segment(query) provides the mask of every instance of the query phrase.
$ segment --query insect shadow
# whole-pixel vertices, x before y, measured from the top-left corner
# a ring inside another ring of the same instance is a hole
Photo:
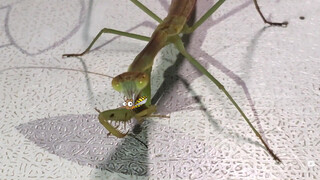
[[[126,174],[133,175],[143,176],[147,175],[148,170],[147,163],[148,163],[147,148],[142,144],[129,136],[123,139],[119,139],[108,135],[108,133],[98,120],[97,115],[85,114],[80,115],[67,115],[41,119],[22,124],[16,127],[27,139],[49,152],[63,158],[81,165],[93,167],[99,169]],[[147,139],[146,131],[140,133],[139,137],[145,140]]]

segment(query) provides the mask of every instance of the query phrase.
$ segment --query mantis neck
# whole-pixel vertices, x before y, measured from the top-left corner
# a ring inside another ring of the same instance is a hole
[[[168,35],[163,31],[158,31],[156,30],[153,34],[151,39],[144,49],[138,54],[130,66],[128,70],[128,72],[145,72],[150,69],[151,69],[154,61],[154,59],[157,54],[166,44],[167,39]]]
[[[154,32],[151,37],[151,39],[144,49],[137,55],[133,62],[129,67],[128,72],[145,72],[149,69],[151,71],[154,59],[157,54],[164,46],[168,44],[168,38],[173,36],[177,36],[182,30],[187,20],[192,12],[195,5],[196,0],[172,0],[167,17],[163,21],[163,22],[159,24]]]
[[[133,62],[129,67],[128,72],[142,72],[147,73],[151,77],[151,72],[155,57],[160,50],[165,46],[171,42],[172,38],[178,38],[179,33],[182,31],[189,17],[192,12],[195,5],[196,0],[172,0],[170,7],[169,12],[167,16],[163,21],[163,22],[158,25],[151,37],[151,39],[144,49],[137,55]],[[151,91],[150,80],[148,84],[140,93],[139,96],[147,96],[148,99],[146,103],[146,107],[151,105]]]

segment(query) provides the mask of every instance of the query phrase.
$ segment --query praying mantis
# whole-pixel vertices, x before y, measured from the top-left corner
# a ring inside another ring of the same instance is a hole
[[[122,107],[101,112],[100,110],[96,109],[99,114],[98,118],[101,124],[113,135],[119,138],[125,137],[128,132],[124,132],[119,129],[120,125],[125,125],[134,117],[140,125],[146,117],[164,117],[160,115],[153,115],[156,111],[156,106],[151,104],[151,73],[155,57],[162,48],[169,44],[173,44],[184,57],[196,68],[213,82],[228,98],[248,124],[252,130],[259,139],[276,162],[280,163],[281,161],[273,152],[265,142],[258,131],[253,126],[245,114],[229,93],[219,81],[214,77],[195,59],[187,52],[181,39],[179,34],[190,34],[203,24],[226,0],[220,0],[213,5],[202,17],[191,26],[186,24],[196,4],[196,0],[172,0],[167,17],[162,20],[158,16],[137,0],[131,0],[134,4],[159,23],[151,37],[105,28],[98,33],[86,50],[79,54],[64,54],[63,57],[70,57],[81,56],[89,52],[93,45],[100,37],[104,33],[108,33],[127,37],[148,42],[144,49],[139,53],[129,67],[127,71],[113,78],[112,83],[112,87],[117,91],[124,94],[126,100]],[[260,10],[257,0],[253,0],[257,10],[264,22],[272,26],[287,26],[287,22],[280,23],[267,21]]]

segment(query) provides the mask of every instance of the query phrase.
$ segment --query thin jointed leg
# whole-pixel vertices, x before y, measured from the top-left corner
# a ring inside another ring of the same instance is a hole
[[[191,33],[197,29],[200,26],[216,11],[225,1],[226,0],[220,0],[212,6],[201,18],[190,27],[186,26],[186,28],[184,31],[184,33]],[[266,23],[272,26],[281,26],[286,27],[288,23],[289,22],[284,22],[280,23],[276,22],[267,21],[261,11],[258,5],[257,0],[253,0],[256,9],[263,20]]]
[[[273,152],[264,141],[259,133],[254,127],[244,113],[238,105],[220,82],[211,75],[203,66],[188,53],[185,49],[181,40],[182,39],[176,39],[178,40],[174,43],[175,45],[182,55],[184,55],[190,63],[194,66],[201,72],[205,75],[220,89],[221,89],[228,98],[240,113],[242,116],[244,118],[255,134],[261,141],[264,145],[269,153],[274,159],[276,162],[280,163],[281,161]]]
[[[255,5],[255,7],[262,19],[263,19],[264,23],[266,23],[272,26],[281,26],[286,27],[288,24],[288,22],[284,22],[280,23],[276,22],[273,22],[266,20],[259,7],[258,4],[257,0],[253,0],[253,1]]]
[[[170,118],[170,116],[164,115],[160,115],[152,114],[149,116],[147,117],[153,117],[166,118]]]
[[[77,54],[64,54],[61,56],[66,57],[71,57],[82,56],[90,51],[91,48],[94,44],[99,38],[103,33],[107,33],[114,34],[131,38],[146,41],[150,41],[151,38],[149,37],[131,33],[120,31],[113,29],[112,29],[105,28],[100,31],[90,44],[86,50],[81,53]],[[145,6],[137,0],[131,0],[134,4],[142,10],[151,17],[160,23],[162,22],[162,19],[160,18]]]
[[[201,18],[190,27],[189,27],[186,25],[185,24],[186,29],[182,32],[188,34],[193,32],[195,30],[201,25],[216,11],[225,1],[226,0],[220,0],[212,6]]]
[[[131,2],[132,2],[138,7],[151,17],[159,23],[163,22],[161,21],[163,20],[159,17],[149,9],[137,0],[131,0]]]
[[[150,39],[150,37],[140,35],[126,32],[116,30],[112,29],[105,28],[100,31],[90,44],[86,50],[81,53],[77,54],[64,54],[61,56],[65,57],[69,57],[80,56],[84,55],[84,54],[89,52],[91,48],[94,44],[99,38],[103,33],[107,33],[114,34],[131,38],[145,41],[149,41]]]

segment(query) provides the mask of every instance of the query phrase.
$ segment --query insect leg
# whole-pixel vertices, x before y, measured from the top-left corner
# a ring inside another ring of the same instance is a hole
[[[99,109],[95,108],[95,109],[99,114],[98,118],[100,123],[109,131],[108,136],[112,134],[113,135],[119,138],[122,138],[126,136],[128,132],[126,134],[122,133],[118,130],[117,131],[117,127],[113,127],[110,123],[109,124],[107,119],[109,118],[106,114],[106,110],[105,112],[101,112]],[[113,110],[109,110],[108,112],[115,111]],[[112,113],[114,114],[117,112]]]
[[[110,133],[119,138],[122,138],[128,134],[126,133],[127,134],[122,133],[116,129],[118,128],[116,127],[114,127],[110,124],[108,122],[106,118],[107,117],[105,117],[101,114],[99,114],[98,118],[100,123],[107,129]]]
[[[263,19],[264,23],[266,23],[272,26],[281,26],[286,27],[288,25],[288,21],[287,23],[286,21],[281,23],[275,22],[273,22],[266,20],[259,7],[258,4],[257,0],[253,0],[253,1],[255,5],[255,7],[259,14],[262,19]]]
[[[166,118],[170,118],[170,116],[165,115],[161,115],[153,114],[148,117],[153,117]]]
[[[184,33],[188,34],[193,32],[195,30],[201,25],[216,11],[225,1],[226,0],[220,0],[212,6],[201,18],[190,27],[189,28],[186,24],[183,31],[183,33]]]
[[[148,148],[147,144],[145,143],[134,135],[133,134],[129,134],[127,135],[132,137],[142,144],[147,148]]]
[[[225,0],[220,0],[210,8],[199,20],[190,27],[189,28],[186,24],[184,31],[182,32],[187,33],[191,33],[194,31],[208,19],[219,7],[223,4]],[[289,22],[281,22],[283,23],[273,22],[267,21],[261,11],[258,5],[257,0],[253,0],[255,7],[262,19],[263,19],[264,23],[266,23],[272,26],[281,26],[286,27],[288,23]]]
[[[94,44],[99,38],[103,33],[107,33],[114,34],[127,37],[144,41],[149,41],[150,39],[150,37],[144,36],[137,34],[131,33],[120,31],[113,29],[112,29],[105,28],[100,31],[90,44],[86,50],[81,53],[77,54],[65,54],[61,55],[64,57],[68,57],[81,56],[90,51],[91,48]]]
[[[132,2],[138,7],[151,17],[155,20],[160,23],[162,22],[162,19],[159,17],[149,9],[137,0],[131,0],[131,2]]]
[[[155,112],[156,112],[156,106],[152,105],[147,108],[148,109],[143,110],[135,115],[135,118],[138,120],[139,124],[143,124],[142,123],[144,119],[144,118],[149,117],[150,117],[151,114]]]
[[[280,163],[281,161],[273,152],[265,142],[259,132],[256,130],[247,117],[239,106],[234,100],[232,97],[220,82],[209,73],[203,66],[186,51],[181,40],[177,38],[177,41],[174,43],[175,45],[182,55],[184,55],[190,63],[194,66],[201,72],[209,78],[218,88],[224,92],[224,93],[236,108],[240,113],[255,134],[260,140],[266,148],[266,149],[273,158],[277,163]]]

